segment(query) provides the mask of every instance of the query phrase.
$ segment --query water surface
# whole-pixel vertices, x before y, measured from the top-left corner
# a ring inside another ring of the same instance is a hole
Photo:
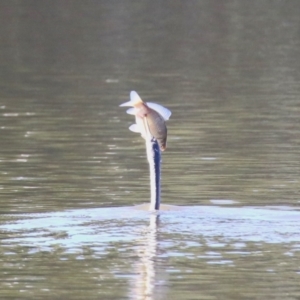
[[[1,229],[0,294],[3,299],[289,299],[300,298],[299,231],[299,149],[299,117],[300,41],[298,33],[300,4],[296,1],[248,2],[234,1],[176,1],[160,3],[148,1],[91,1],[86,2],[74,1],[12,1],[0,4],[0,181]],[[133,119],[117,106],[125,101],[134,88],[145,101],[159,102],[173,111],[168,126],[168,149],[163,155],[162,178],[162,203],[183,207],[178,210],[164,211],[157,215],[131,207],[149,201],[149,182],[144,143],[140,137],[127,130]]]

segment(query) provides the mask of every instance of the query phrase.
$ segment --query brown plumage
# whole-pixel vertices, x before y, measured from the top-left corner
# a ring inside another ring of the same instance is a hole
[[[134,115],[136,120],[136,124],[131,125],[129,129],[134,132],[140,132],[143,138],[147,140],[152,138],[156,138],[162,152],[166,149],[167,133],[167,129],[165,121],[169,119],[171,112],[166,108],[158,104],[149,102],[145,104],[136,91],[130,91],[130,101],[124,103],[119,106],[129,106],[134,108],[133,112],[131,109],[127,110],[127,113]]]
[[[158,141],[161,151],[163,151],[166,149],[167,133],[167,128],[165,122],[165,121],[161,115],[157,112],[149,107],[144,102],[140,102],[135,105],[135,107],[137,111],[136,117],[146,120],[147,124],[147,126],[151,135]]]

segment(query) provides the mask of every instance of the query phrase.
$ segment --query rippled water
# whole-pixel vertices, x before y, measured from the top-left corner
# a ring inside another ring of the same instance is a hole
[[[18,215],[10,218],[9,222],[0,227],[6,237],[2,242],[2,256],[6,258],[3,279],[4,286],[8,289],[21,291],[28,296],[45,297],[55,294],[70,297],[74,295],[74,286],[87,297],[96,298],[97,296],[118,298],[127,297],[131,299],[199,299],[212,296],[237,299],[245,297],[268,296],[283,297],[285,293],[298,291],[300,238],[299,230],[300,211],[284,207],[248,207],[232,208],[213,206],[170,208],[157,214],[134,208],[108,208],[67,210],[63,212]],[[5,270],[22,269],[12,274]],[[286,288],[285,276],[289,283]],[[271,287],[276,290],[270,292]]]
[[[6,299],[298,299],[300,295],[299,173],[299,115],[300,41],[298,32],[300,3],[294,1],[252,2],[176,1],[168,3],[91,1],[83,3],[75,1],[27,2],[14,1],[0,4],[0,190],[1,220],[0,297]],[[159,102],[173,111],[168,126],[168,150],[163,154],[162,177],[162,202],[167,205],[160,214],[152,214],[134,205],[149,202],[149,178],[143,139],[127,130],[133,119],[117,106],[126,101],[131,89],[137,90],[145,101]]]

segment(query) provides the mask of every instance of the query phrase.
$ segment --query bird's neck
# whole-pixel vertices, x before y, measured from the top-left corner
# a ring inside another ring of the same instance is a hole
[[[159,210],[160,202],[160,183],[161,161],[161,151],[158,143],[156,139],[152,138],[153,139],[147,139],[146,141],[147,157],[149,165],[150,173],[150,183],[151,195],[150,210]]]

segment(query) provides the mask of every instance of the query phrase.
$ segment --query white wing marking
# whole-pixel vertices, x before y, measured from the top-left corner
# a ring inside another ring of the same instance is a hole
[[[130,98],[132,103],[141,102],[142,100],[136,91],[131,91],[130,94]]]
[[[137,124],[133,124],[129,126],[129,130],[136,133],[140,133],[141,131],[140,132],[139,128]]]
[[[126,113],[130,115],[135,115],[136,110],[134,109],[136,108],[131,108],[127,109]]]
[[[122,104],[118,105],[121,107],[129,106],[133,106],[132,102],[131,101],[127,101],[129,102],[126,102]]]
[[[164,119],[165,120],[169,120],[169,119],[171,115],[172,114],[170,110],[158,104],[150,102],[146,102],[147,106],[159,113]]]

